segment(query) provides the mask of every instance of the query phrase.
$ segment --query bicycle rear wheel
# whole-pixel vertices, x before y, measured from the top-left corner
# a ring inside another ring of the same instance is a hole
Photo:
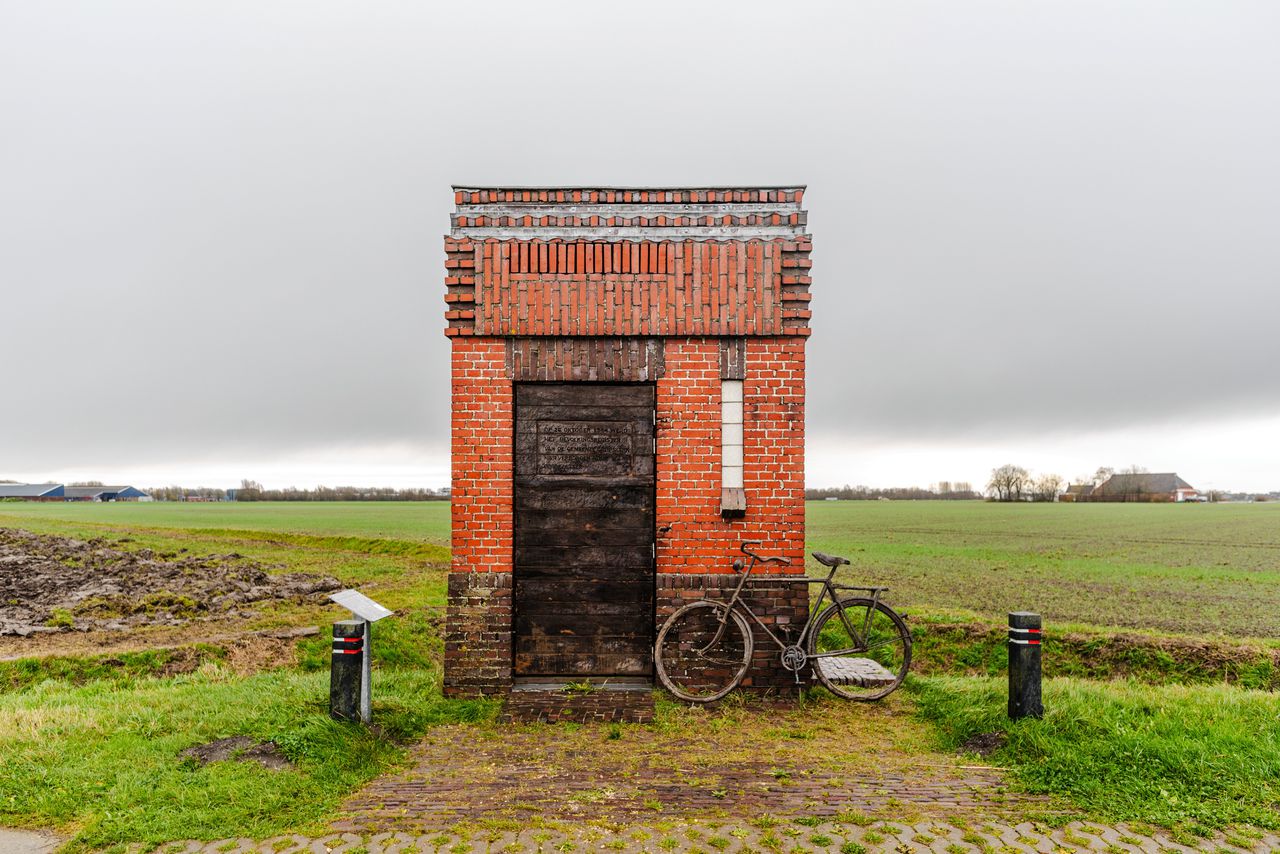
[[[808,656],[820,681],[831,692],[846,699],[868,701],[880,699],[897,689],[902,682],[910,666],[912,644],[910,632],[900,615],[883,603],[860,597],[843,599],[825,609],[816,620],[808,641]]]
[[[741,614],[720,602],[703,600],[685,605],[670,616],[659,631],[655,646],[655,665],[660,682],[677,698],[692,702],[710,702],[721,698],[740,683],[751,661],[753,644],[750,628]]]

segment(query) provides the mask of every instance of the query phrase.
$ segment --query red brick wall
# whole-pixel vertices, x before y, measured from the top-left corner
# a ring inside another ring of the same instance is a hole
[[[513,388],[505,369],[505,343],[500,339],[456,338],[452,350],[452,567],[454,572],[511,571],[513,540],[512,484],[513,476]]]
[[[805,585],[779,586],[778,576],[803,574],[804,526],[804,337],[749,338],[745,343],[744,422],[746,516],[731,521],[721,518],[720,435],[721,340],[701,337],[665,338],[657,387],[657,527],[671,527],[657,538],[658,621],[692,597],[729,595],[717,577],[732,587],[732,564],[744,539],[759,539],[761,553],[791,558],[792,566],[759,565],[748,598],[759,615],[772,625],[802,623],[808,595]],[[453,556],[445,646],[445,691],[451,696],[502,692],[511,685],[511,574],[513,537],[513,363],[509,339],[468,337],[453,339],[453,463]],[[782,689],[792,686],[792,677],[777,667],[777,648],[757,629],[757,660],[746,687]]]
[[[744,539],[762,539],[761,552],[793,559],[792,567],[759,567],[760,573],[803,572],[804,537],[804,338],[748,338],[744,395],[744,483],[748,505],[744,518],[729,521],[721,518],[720,439],[720,366],[717,338],[667,339],[665,354],[665,375],[658,381],[657,526],[672,528],[658,538],[658,571],[682,573],[732,572],[730,565]]]
[[[745,488],[748,504],[745,518],[727,521],[720,517],[720,380],[719,341],[714,338],[676,338],[665,341],[664,374],[658,380],[657,525],[670,528],[658,541],[658,572],[727,572],[742,539],[763,539],[762,551],[794,559],[791,571],[802,571],[804,540],[804,338],[750,338],[746,343],[744,427]],[[506,343],[500,338],[455,338],[452,357],[453,385],[452,436],[453,474],[452,519],[453,571],[510,571],[512,542],[512,437],[514,413]]]

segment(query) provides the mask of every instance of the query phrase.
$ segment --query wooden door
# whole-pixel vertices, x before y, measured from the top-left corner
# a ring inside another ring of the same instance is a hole
[[[654,391],[653,384],[531,383],[516,385],[515,451],[514,670],[517,676],[579,677],[651,675],[654,632],[655,538]]]

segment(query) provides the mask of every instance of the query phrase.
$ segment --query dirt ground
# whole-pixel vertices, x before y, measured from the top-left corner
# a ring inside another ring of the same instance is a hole
[[[194,621],[217,616],[252,616],[254,604],[283,600],[306,602],[323,600],[325,593],[341,588],[333,577],[299,573],[268,573],[269,568],[236,553],[203,555],[124,548],[130,540],[76,539],[0,527],[0,636],[15,636],[31,642],[48,635],[81,632],[111,635],[141,628],[182,627]]]

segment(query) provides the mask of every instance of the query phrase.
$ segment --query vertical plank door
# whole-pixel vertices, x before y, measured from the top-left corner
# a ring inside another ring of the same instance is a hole
[[[515,452],[514,671],[517,676],[575,677],[651,675],[654,630],[655,538],[654,388],[652,384],[564,383],[523,383],[516,386]]]

